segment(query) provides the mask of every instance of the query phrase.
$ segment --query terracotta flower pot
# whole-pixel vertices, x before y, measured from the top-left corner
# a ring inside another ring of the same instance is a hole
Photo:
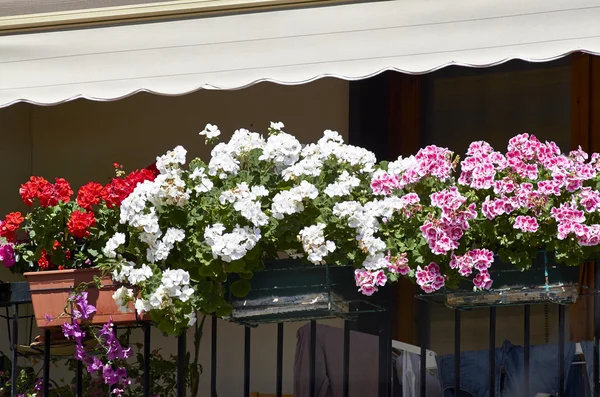
[[[61,326],[66,321],[71,321],[66,317],[59,317],[64,311],[65,306],[72,290],[82,282],[92,282],[95,276],[101,276],[101,271],[97,269],[70,269],[66,270],[30,272],[24,274],[29,283],[36,322],[38,327],[44,328]],[[113,293],[121,286],[112,282],[111,276],[105,276],[102,280],[102,289],[97,289],[92,283],[87,289],[89,303],[96,307],[97,311],[88,320],[93,324],[105,324],[111,317],[115,324],[133,323],[138,319],[132,304],[130,303],[131,312],[123,313],[119,310],[112,297]],[[51,316],[52,320],[48,322],[47,315]]]

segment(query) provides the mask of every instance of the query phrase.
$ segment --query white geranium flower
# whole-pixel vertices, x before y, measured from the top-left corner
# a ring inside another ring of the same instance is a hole
[[[206,173],[206,169],[201,167],[196,167],[190,175],[190,178],[198,184],[194,188],[195,193],[204,193],[208,192],[212,190],[214,186],[213,182],[208,178]]]
[[[302,201],[306,198],[313,200],[318,196],[318,189],[310,183],[306,181],[302,181],[300,184],[287,191],[282,191],[278,193],[273,197],[271,209],[273,217],[277,219],[283,219],[285,215],[297,213],[304,210],[304,206]]]
[[[279,172],[295,163],[299,160],[302,147],[299,141],[292,135],[285,133],[278,133],[280,134],[270,136],[263,150],[263,154],[259,158],[259,160],[273,162],[277,171]]]
[[[282,122],[270,122],[270,128],[277,131],[282,131],[285,126],[284,125]]]
[[[302,243],[304,251],[308,254],[307,259],[314,264],[322,264],[325,256],[334,251],[336,247],[334,242],[325,240],[323,233],[325,226],[323,223],[318,223],[317,225],[309,226],[302,229],[298,236],[298,240]]]
[[[378,270],[386,267],[389,263],[385,257],[385,253],[378,253],[375,255],[370,255],[364,260],[362,265],[365,269],[370,270]]]
[[[103,253],[109,258],[116,258],[116,249],[125,243],[125,233],[117,233],[109,239],[103,249]]]
[[[346,196],[350,194],[354,188],[360,185],[360,179],[354,176],[349,174],[345,169],[335,182],[329,185],[325,188],[324,193],[330,197],[341,197]]]
[[[154,309],[163,309],[168,307],[173,303],[168,296],[167,291],[165,287],[161,285],[150,295],[149,302],[150,306]]]
[[[196,314],[193,312],[189,313],[184,316],[188,319],[188,327],[190,327],[194,325],[196,323],[197,319]]]
[[[128,275],[129,283],[133,285],[137,285],[142,282],[146,281],[153,276],[153,272],[151,268],[146,264],[142,264],[141,268],[131,268]]]
[[[123,313],[127,313],[132,310],[128,307],[129,302],[132,302],[134,299],[133,289],[131,289],[124,287],[120,287],[113,295],[112,297],[118,307],[119,311]]]
[[[259,198],[268,195],[268,191],[265,187],[260,185],[250,188],[246,182],[238,183],[235,188],[222,192],[219,198],[219,202],[224,205],[227,204],[233,204],[234,209],[240,213],[245,218],[251,222],[255,227],[263,226],[268,224],[268,217],[262,210],[262,206]]]
[[[199,135],[204,136],[208,139],[212,139],[218,137],[221,133],[217,126],[210,123],[206,125],[204,130],[199,133]]]
[[[341,218],[345,218],[356,215],[355,214],[363,211],[363,207],[359,202],[355,201],[346,201],[344,202],[336,203],[333,208],[333,214]]]
[[[131,271],[134,267],[134,263],[132,262],[124,262],[119,265],[118,268],[113,271],[113,275],[112,276],[114,281],[119,282],[128,282],[128,279]]]
[[[152,310],[152,306],[148,300],[142,299],[137,299],[135,302],[135,308],[138,314],[139,315],[140,315],[145,312],[150,312],[148,311]]]
[[[413,156],[405,158],[399,157],[396,161],[388,163],[388,173],[391,174],[398,175],[402,174],[406,170],[414,168],[418,166],[417,159]]]
[[[224,262],[229,262],[243,258],[249,250],[255,247],[261,237],[260,228],[240,227],[238,224],[231,233],[224,233],[225,229],[222,224],[216,224],[211,226],[206,227],[204,235],[206,243],[211,247],[214,258],[221,258]]]
[[[178,168],[180,164],[185,164],[187,151],[181,146],[178,146],[173,149],[174,150],[168,151],[165,155],[156,157],[156,166],[159,172],[162,174],[168,173],[172,168]]]

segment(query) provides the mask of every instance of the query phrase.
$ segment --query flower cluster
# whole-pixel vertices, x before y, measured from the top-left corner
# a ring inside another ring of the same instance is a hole
[[[87,320],[96,312],[96,308],[87,301],[87,292],[83,291],[70,296],[70,302],[73,308],[70,315],[74,321],[62,324],[62,330],[65,337],[75,342],[75,359],[83,362],[89,374],[100,373],[105,384],[109,386],[112,395],[121,396],[124,392],[124,388],[130,384],[125,367],[114,364],[131,357],[131,349],[123,347],[116,335],[112,319],[107,323],[103,325],[101,329],[96,331],[93,327],[82,325],[81,322]],[[85,341],[89,336],[93,336],[97,343],[102,353],[98,355],[97,350],[95,354],[88,353]],[[104,363],[102,358],[107,359]]]
[[[226,315],[230,312],[225,286],[231,279],[230,292],[247,292],[253,274],[263,269],[265,261],[286,255],[310,264],[355,265],[355,286],[367,296],[402,276],[411,278],[427,293],[455,287],[467,278],[477,290],[492,288],[495,262],[502,261],[526,270],[540,251],[548,251],[560,262],[576,266],[600,252],[600,153],[589,156],[580,149],[565,154],[552,142],[543,143],[533,136],[524,133],[509,140],[506,152],[497,151],[484,141],[472,142],[463,161],[448,149],[431,145],[420,150],[413,156],[379,164],[371,151],[344,143],[340,134],[327,129],[316,143],[303,144],[285,129],[284,123],[271,123],[267,136],[244,129],[235,131],[228,142],[217,142],[221,133],[217,126],[208,124],[200,134],[214,147],[207,162],[197,158],[188,162],[186,149],[180,146],[156,158],[155,167],[125,175],[117,164],[117,177],[105,186],[92,182],[79,189],[75,201],[67,181],[57,178],[54,184],[36,176],[21,187],[21,197],[33,209],[26,216],[11,212],[0,225],[0,235],[6,242],[0,249],[0,257],[6,266],[23,261],[44,269],[93,266],[107,267],[122,286],[112,297],[123,312],[135,308],[138,313],[148,313],[163,331],[174,334],[194,323],[196,311]]]
[[[73,195],[73,191],[67,181],[62,178],[55,178],[55,184],[53,184],[41,177],[36,177],[32,176],[29,181],[22,185],[20,189],[20,194],[23,201],[27,206],[32,206],[37,199],[42,207],[51,207],[56,206],[59,202],[68,203]]]
[[[195,158],[187,166],[186,150],[179,146],[156,159],[158,174],[154,179],[141,183],[121,202],[119,222],[127,228],[108,237],[101,253],[115,262],[113,279],[139,288],[139,293],[126,286],[115,293],[114,300],[126,311],[131,303],[141,313],[148,312],[165,332],[176,333],[195,321],[194,313],[201,311],[226,315],[230,309],[225,299],[223,283],[231,273],[242,277],[242,283],[262,268],[264,260],[276,258],[280,252],[315,264],[330,263],[347,264],[348,259],[342,249],[350,245],[351,238],[338,245],[336,233],[344,233],[343,229],[334,230],[332,209],[341,197],[350,200],[367,194],[376,161],[375,156],[368,150],[345,144],[337,132],[329,131],[315,144],[303,145],[293,136],[285,132],[283,123],[271,123],[268,137],[243,129],[237,130],[228,142],[216,143],[220,132],[216,126],[208,124],[202,133],[207,142],[216,144],[207,163]],[[170,271],[185,271],[182,284],[172,283]],[[372,241],[365,235],[365,245],[385,245],[382,240]],[[142,268],[148,269],[140,280]],[[396,265],[404,271],[402,263]]]
[[[103,261],[101,253],[106,244],[107,239],[119,228],[119,209],[123,200],[130,195],[136,186],[145,181],[154,179],[155,173],[150,168],[125,174],[116,163],[116,175],[106,186],[92,181],[80,188],[73,201],[74,192],[66,179],[56,178],[54,185],[41,177],[32,177],[20,187],[20,194],[23,201],[31,209],[25,214],[15,212],[9,213],[0,223],[0,236],[4,242],[0,246],[0,259],[6,267],[10,267],[12,271],[21,273],[30,271],[47,270],[59,270],[71,268],[89,268]]]
[[[477,289],[489,289],[493,282],[490,271],[495,259],[527,269],[540,250],[552,253],[559,262],[576,266],[600,252],[600,192],[596,190],[599,182],[600,154],[589,156],[580,149],[564,155],[554,142],[541,143],[534,135],[522,134],[510,139],[505,154],[496,151],[485,141],[472,142],[462,162],[446,149],[430,146],[420,150],[415,157],[379,165],[371,182],[371,197],[360,206],[347,202],[336,204],[334,214],[349,220],[348,226],[356,228],[357,248],[368,252],[356,277],[357,286],[368,285],[361,291],[370,293],[377,287],[364,275],[382,268],[388,279],[397,277],[383,255],[390,250],[394,256],[402,255],[412,272],[407,272],[425,292],[433,292],[445,285],[456,286],[461,277],[470,278]],[[418,199],[405,208],[398,207],[385,217],[381,212],[382,202],[379,197],[402,199],[408,194],[416,194]],[[364,236],[368,236],[369,241],[386,241],[374,250],[365,249]],[[376,209],[367,218],[363,215],[373,202]],[[361,209],[361,216],[356,215],[356,207]]]

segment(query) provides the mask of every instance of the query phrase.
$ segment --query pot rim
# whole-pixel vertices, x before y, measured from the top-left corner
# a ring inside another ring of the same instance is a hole
[[[30,278],[28,277],[33,277],[45,275],[54,275],[59,274],[74,273],[95,272],[99,272],[102,270],[98,268],[86,268],[84,269],[71,269],[55,270],[43,271],[31,272],[27,272],[23,273],[24,276]]]

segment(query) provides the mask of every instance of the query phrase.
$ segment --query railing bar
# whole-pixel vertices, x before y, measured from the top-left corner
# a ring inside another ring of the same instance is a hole
[[[461,327],[461,314],[459,309],[455,309],[455,318],[454,323],[455,327],[454,334],[454,380],[454,386],[455,394],[458,395],[460,388],[460,361]]]
[[[345,319],[344,324],[344,329],[343,352],[343,397],[349,397],[349,372],[350,350],[350,321]]]
[[[49,396],[50,382],[50,347],[51,343],[50,338],[50,331],[47,327],[44,331],[44,346],[43,369],[43,397]]]
[[[13,347],[11,333],[11,327],[10,320],[11,318],[9,314],[9,310],[8,305],[5,309],[6,313],[6,318],[5,316],[8,332],[9,344],[11,348]]]
[[[283,338],[284,334],[284,323],[277,323],[277,360],[276,367],[277,365],[276,372],[276,397],[282,397],[282,391],[283,369],[283,350],[284,342]]]
[[[245,331],[244,340],[244,393],[244,397],[250,397],[250,365],[251,343],[251,329],[249,326],[245,326],[244,331]]]
[[[378,357],[379,361],[378,366],[378,397],[385,397],[386,395],[387,384],[386,383],[386,373],[388,369],[387,362],[387,351],[390,350],[391,346],[386,344],[387,339],[386,332],[385,317],[385,313],[381,313],[380,317],[383,321],[380,324],[379,336],[378,341]]]
[[[310,340],[309,363],[309,397],[316,397],[316,385],[315,381],[316,363],[316,343],[317,333],[316,320],[310,320]]]
[[[177,352],[177,397],[184,397],[186,393],[185,371],[186,363],[186,356],[187,352],[186,343],[187,332],[183,331],[178,337]]]
[[[149,323],[145,323],[143,328],[144,336],[144,358],[143,356],[144,363],[143,386],[143,393],[144,397],[150,397],[150,386],[151,376],[150,372],[151,340],[151,327]]]
[[[592,392],[594,397],[600,397],[600,351],[599,347],[600,339],[600,261],[594,261],[594,332],[593,355],[593,388]]]
[[[83,365],[82,361],[78,360],[76,362],[76,396],[79,397],[83,397]]]
[[[496,323],[496,307],[490,307],[489,320],[489,396],[495,396],[495,375],[496,343],[495,339]]]
[[[210,388],[211,392],[210,393],[211,397],[217,397],[216,387],[217,355],[217,317],[213,314],[211,325],[211,373]]]
[[[528,396],[530,395],[530,321],[531,305],[525,305],[524,308],[524,379],[525,395]]]
[[[113,395],[115,390],[118,389],[119,386],[115,384],[116,385],[111,386],[110,388],[109,397]],[[113,332],[116,338],[118,339],[118,326],[115,324],[113,324]],[[73,303],[71,303],[71,314],[73,311]],[[114,363],[112,366],[114,371],[116,369]]]
[[[29,318],[29,333],[28,344],[30,344],[31,346],[32,341],[33,325],[35,317],[34,315],[30,315],[26,316]],[[26,311],[29,313],[29,310]]]
[[[427,397],[427,390],[426,373],[427,369],[426,365],[427,357],[427,348],[429,341],[429,334],[430,322],[427,302],[423,301],[419,301],[421,315],[419,319],[420,336],[419,340],[420,348],[420,397]]]
[[[386,373],[385,371],[386,379],[386,386],[387,384],[386,393],[386,397],[392,397],[392,367],[391,369],[392,361],[392,352],[391,348],[392,342],[392,318],[390,310],[388,305],[388,308],[385,312],[385,316],[386,324],[385,322],[386,330],[386,350],[385,348],[386,356]],[[390,294],[388,290],[388,297]],[[390,301],[388,298],[388,302]]]
[[[558,397],[564,396],[565,376],[565,351],[564,353],[565,345],[565,305],[559,305],[558,308],[558,337],[559,375],[559,380]]]
[[[13,304],[13,338],[11,342],[12,354],[11,382],[11,396],[16,397],[18,392],[17,389],[17,382],[16,382],[18,375],[17,363],[18,355],[18,343],[19,321],[18,317],[19,313],[18,304]]]

